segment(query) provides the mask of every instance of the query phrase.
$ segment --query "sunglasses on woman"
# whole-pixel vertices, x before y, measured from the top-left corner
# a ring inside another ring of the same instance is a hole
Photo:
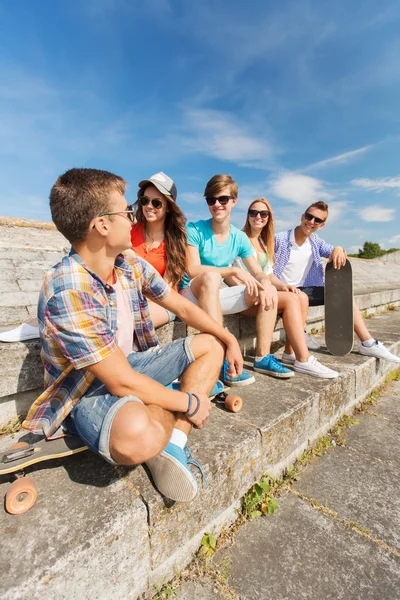
[[[304,216],[307,221],[311,222],[314,220],[317,225],[321,224],[325,222],[325,219],[322,219],[315,216],[308,212],[306,212]]]
[[[163,205],[163,203],[160,199],[156,198],[151,199],[145,196],[141,196],[143,197],[140,197],[140,202],[141,206],[146,206],[150,203],[156,209],[161,209]]]
[[[268,218],[267,217],[269,216],[270,212],[269,210],[263,210],[259,211],[259,210],[250,209],[247,214],[251,217],[256,218],[259,214],[262,219]]]
[[[223,206],[227,205],[230,199],[234,199],[234,196],[233,196],[221,195],[223,196],[213,197],[206,197],[206,201],[209,207],[210,206],[214,206],[217,201]]]

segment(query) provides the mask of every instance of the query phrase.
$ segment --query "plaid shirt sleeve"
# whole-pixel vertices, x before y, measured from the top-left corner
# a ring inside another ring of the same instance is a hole
[[[108,312],[109,308],[102,297],[92,293],[85,293],[79,290],[67,289],[52,296],[48,301],[45,313],[46,334],[53,340],[52,348],[59,348],[64,357],[70,361],[75,369],[80,369],[102,361],[116,350],[117,346],[116,338],[110,327]]]
[[[151,300],[160,301],[164,299],[170,292],[170,288],[166,282],[162,278],[156,270],[145,260],[141,260],[141,267],[143,270],[142,286],[145,296]]]

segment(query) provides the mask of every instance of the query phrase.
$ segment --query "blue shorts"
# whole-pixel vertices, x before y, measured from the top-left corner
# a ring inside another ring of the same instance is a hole
[[[96,379],[75,406],[64,422],[65,427],[70,433],[79,435],[88,447],[94,452],[100,455],[111,464],[117,464],[111,457],[109,449],[110,434],[113,420],[119,409],[126,403],[131,401],[141,403],[140,399],[135,396],[120,397],[111,395],[103,383]],[[165,345],[152,348],[144,352],[134,352],[128,356],[128,361],[134,370],[151,378],[165,386],[171,383],[183,373],[194,360],[190,345],[193,336],[175,341]]]

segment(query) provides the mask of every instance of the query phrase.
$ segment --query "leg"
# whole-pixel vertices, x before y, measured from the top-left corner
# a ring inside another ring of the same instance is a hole
[[[190,283],[190,290],[197,300],[197,304],[201,308],[214,319],[221,324],[223,323],[221,308],[219,297],[219,292],[221,284],[221,277],[219,273],[210,271],[202,274],[194,278]]]
[[[164,410],[156,406],[148,406],[135,402],[126,402],[119,410],[115,416],[111,428],[109,446],[110,455],[115,462],[122,465],[136,465],[144,462],[159,454],[165,447],[170,439],[175,419],[173,413]]]
[[[283,311],[282,318],[287,337],[285,348],[285,353],[290,354],[294,351],[297,360],[305,363],[310,355],[307,347],[304,335],[304,325],[301,302],[300,296],[289,292],[278,292],[278,309]]]
[[[275,300],[275,307],[268,310],[264,310],[258,305],[253,306],[247,310],[243,311],[242,314],[250,316],[256,316],[256,330],[257,334],[256,351],[257,356],[267,356],[270,352],[270,348],[272,339],[272,335],[275,327],[277,314],[277,295],[276,288],[272,287]],[[254,303],[254,298],[245,293],[245,301],[248,306]]]
[[[359,338],[361,342],[371,339],[372,337],[367,328],[363,319],[360,311],[354,299],[353,298],[353,303],[354,325],[354,330],[356,334]]]

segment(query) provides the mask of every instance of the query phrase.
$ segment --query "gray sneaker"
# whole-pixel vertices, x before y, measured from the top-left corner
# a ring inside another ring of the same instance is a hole
[[[313,351],[318,350],[322,347],[305,331],[304,333],[307,346],[308,349]]]
[[[376,340],[372,347],[367,347],[360,343],[359,353],[363,355],[377,358],[389,361],[396,363],[400,363],[400,358],[395,355],[388,350],[382,343]]]

